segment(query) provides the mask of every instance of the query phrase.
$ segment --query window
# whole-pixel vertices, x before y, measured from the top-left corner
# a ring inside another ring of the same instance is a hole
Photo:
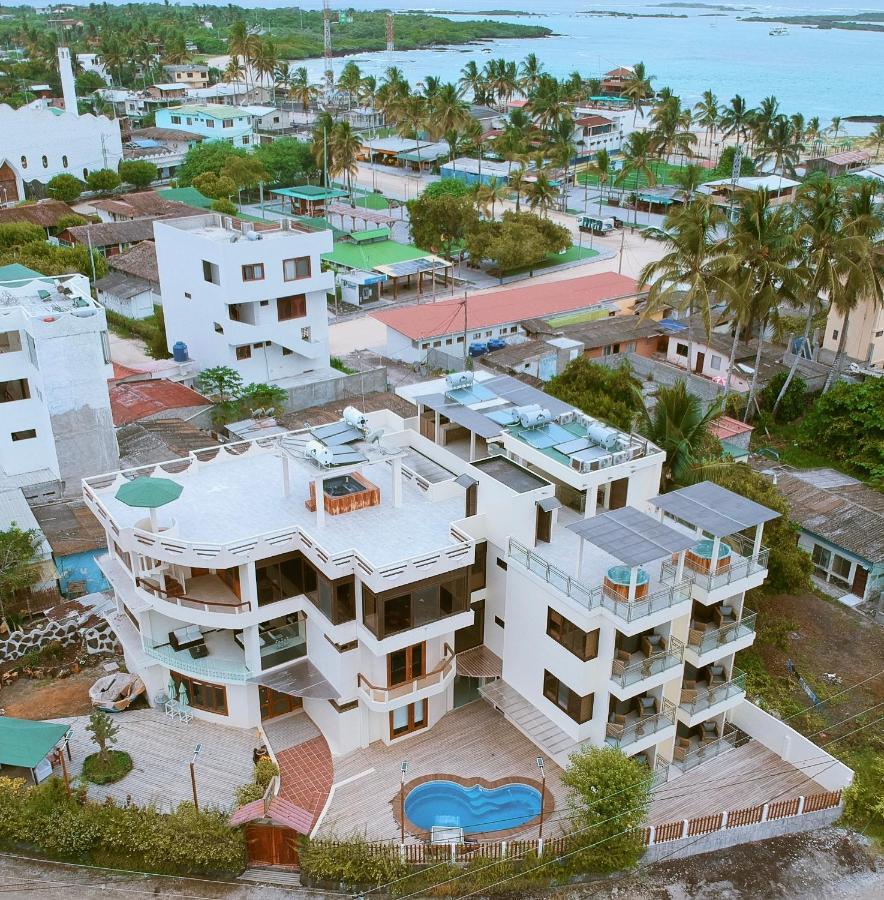
[[[680,343],[676,343],[676,355],[681,356],[686,358],[688,355],[688,345]]]
[[[224,128],[228,128],[233,127],[234,122],[233,119],[226,119],[222,120],[222,127]]]
[[[879,338],[883,336],[884,336],[884,330],[879,331],[875,332],[875,338]]]
[[[710,365],[711,369],[716,370],[721,370],[722,357],[716,355],[712,355],[710,361]]]
[[[585,632],[553,608],[548,608],[547,635],[572,653],[584,662],[595,658],[598,653],[599,628],[589,632]]]
[[[187,292],[184,292],[184,298],[189,300],[193,298],[192,297],[191,293]]]
[[[269,300],[262,300],[258,303],[260,307],[265,307],[269,306]]]
[[[264,279],[264,269],[263,264],[259,263],[242,265],[242,278],[244,282],[250,282]]]
[[[27,169],[28,165],[28,161],[26,156],[22,155],[20,159],[22,169]]]
[[[514,334],[517,333],[518,329],[518,326],[512,326],[510,329],[510,333]]]
[[[111,357],[108,334],[107,330],[100,333],[104,365],[109,365],[111,362]]]
[[[8,332],[0,332],[0,354],[20,351],[22,348],[20,335],[20,331],[10,331]]]
[[[286,356],[294,354],[293,353],[293,352],[290,348],[283,346],[282,347],[282,356]]]
[[[495,624],[502,629],[506,628],[505,627],[505,622],[500,616],[495,616],[494,619]]]
[[[390,653],[387,658],[388,666],[388,687],[395,687],[425,675],[425,643],[422,642]]]
[[[430,348],[430,343],[428,342],[424,342],[420,345],[422,349],[426,350]]]
[[[192,707],[226,716],[227,712],[226,688],[222,685],[218,685],[195,679],[170,670],[170,677],[175,685],[177,691],[180,697],[182,685],[187,693],[188,701]]]
[[[498,557],[496,560],[496,563],[498,567],[505,571],[508,569],[507,563],[503,560]]]
[[[12,380],[0,382],[0,403],[11,402],[28,399],[31,396],[27,379],[15,379]]]
[[[464,340],[463,336],[458,336],[456,340],[457,343],[462,343],[465,341]]]
[[[488,337],[492,337],[493,335],[493,330],[488,330],[485,332],[485,336]]]
[[[475,560],[473,564],[470,568],[470,582],[469,586],[471,592],[480,590],[486,587],[486,576],[487,544],[486,540],[475,543]]]
[[[48,157],[44,154],[41,158],[43,169],[48,168]]]
[[[564,712],[577,723],[584,723],[592,719],[594,694],[579,695],[547,670],[544,670],[543,691],[544,697]]]
[[[62,155],[62,164],[64,168],[68,168],[68,158],[66,155]]]
[[[242,143],[244,146],[249,144],[250,142],[250,136],[245,134],[242,138]]]
[[[214,128],[215,124],[213,120],[209,119],[207,119],[205,123],[206,127],[209,128]]]
[[[445,340],[446,347],[453,344],[453,339],[449,338]]]
[[[812,561],[817,568],[828,571],[831,560],[831,552],[827,549],[817,543],[812,550]]]
[[[236,359],[239,361],[250,359],[252,354],[251,351],[251,346],[247,345],[236,347],[235,351]]]
[[[17,431],[11,433],[11,440],[15,442],[32,439],[36,438],[36,429],[27,429],[25,430]]]
[[[216,322],[213,323],[214,330],[215,332],[223,335],[224,333],[223,327],[222,327],[220,323]]]
[[[333,581],[328,579],[297,551],[268,559],[256,564],[257,593],[259,606],[304,594],[333,625],[355,620],[355,585],[353,576],[347,576]]]
[[[848,579],[850,574],[851,565],[851,561],[837,554],[834,554],[832,560],[832,574],[844,579]]]
[[[311,328],[308,326],[301,328],[301,340],[307,342],[311,342]]]
[[[277,301],[277,316],[279,321],[285,321],[306,316],[306,296],[302,294],[278,298]]]
[[[220,285],[220,273],[218,265],[212,262],[205,260],[202,261],[203,275],[205,281],[216,285]]]
[[[832,338],[833,340],[837,340],[839,336],[839,331],[838,329],[834,329],[832,334]]]
[[[171,123],[174,124],[180,125],[182,121],[181,116],[177,115],[172,115],[171,118]]]
[[[389,713],[391,738],[416,731],[426,726],[427,722],[427,701],[423,700],[416,703],[401,707]]]

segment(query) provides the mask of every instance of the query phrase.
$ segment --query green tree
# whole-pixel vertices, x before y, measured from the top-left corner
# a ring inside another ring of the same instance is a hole
[[[152,163],[142,160],[124,160],[119,163],[118,171],[122,181],[142,190],[148,187],[158,176],[157,167]]]
[[[84,184],[81,180],[70,174],[64,173],[52,177],[46,185],[47,194],[52,198],[67,203],[71,203],[78,199],[84,188]]]
[[[97,251],[93,251],[91,257],[87,247],[83,245],[65,247],[48,245],[41,235],[41,240],[27,243],[10,250],[0,252],[0,265],[18,263],[48,276],[68,274],[78,272],[92,279],[99,279],[107,275],[107,260]]]
[[[197,188],[203,196],[213,199],[229,199],[237,190],[237,186],[233,179],[225,175],[217,175],[211,172],[206,172],[194,178],[193,187]]]
[[[23,222],[9,222],[0,224],[0,252],[34,242],[41,242],[45,240],[45,233],[43,228],[34,224]]]
[[[817,400],[801,424],[798,443],[809,448],[823,448],[845,467],[858,471],[878,487],[884,487],[884,379],[870,378],[859,384],[840,382]]]
[[[247,157],[247,152],[241,148],[235,148],[224,141],[211,141],[199,144],[190,148],[176,174],[177,181],[180,187],[190,186],[199,175],[210,172],[219,175],[227,159],[234,156]]]
[[[568,229],[531,213],[505,211],[501,221],[476,221],[467,234],[466,249],[473,263],[478,265],[484,259],[491,259],[501,280],[506,272],[527,267],[531,276],[535,266],[547,259],[550,255],[559,253],[571,246],[571,235]]]
[[[531,210],[540,209],[541,216],[545,217],[550,209],[554,206],[559,193],[558,188],[554,186],[546,172],[541,170],[537,172],[534,178],[526,187],[526,197]]]
[[[86,71],[78,75],[75,80],[76,92],[79,97],[84,97],[96,91],[107,87],[103,78],[96,71]]]
[[[780,422],[791,422],[803,414],[807,406],[807,385],[803,378],[796,376],[792,381],[779,407],[775,419]],[[768,382],[759,394],[761,408],[767,411],[771,411],[787,376],[787,372],[779,372]]]
[[[723,406],[720,400],[715,401],[704,411],[702,401],[688,390],[685,380],[680,379],[671,386],[659,386],[656,395],[656,402],[651,413],[642,404],[640,432],[657,446],[666,451],[666,460],[663,465],[662,487],[664,491],[690,483],[695,477],[697,468],[711,456],[715,446],[720,456],[720,447],[717,440],[710,440],[710,425],[723,414]]]
[[[468,197],[472,196],[474,189],[464,181],[456,178],[443,178],[435,182],[428,184],[420,197],[433,199],[443,196],[450,196],[460,198]]]
[[[352,203],[353,199],[352,178],[358,171],[358,159],[362,146],[362,140],[352,128],[349,122],[343,121],[335,124],[330,134],[330,169],[332,177],[344,175],[346,179],[347,189]]]
[[[614,368],[592,362],[584,356],[580,356],[568,364],[561,374],[554,377],[546,385],[546,392],[580,409],[589,415],[609,423],[625,431],[630,431],[644,408],[641,393],[641,383],[626,360]]]
[[[210,207],[212,211],[226,215],[235,216],[238,212],[238,208],[231,200],[224,198],[213,199]]]
[[[655,144],[655,137],[649,132],[633,132],[625,141],[623,147],[623,165],[616,179],[617,184],[626,184],[631,178],[634,190],[638,190],[642,177],[648,186],[656,185],[656,173],[651,164],[654,160]],[[638,206],[636,201],[635,215],[634,219],[637,223]]]
[[[217,366],[202,370],[197,377],[197,386],[201,393],[216,402],[225,402],[235,399],[240,396],[243,390],[243,381],[241,375],[235,370],[228,366]]]
[[[711,480],[740,495],[780,513],[780,517],[766,523],[764,527],[764,543],[769,549],[768,576],[762,589],[766,594],[784,593],[797,594],[810,589],[812,565],[810,555],[800,548],[797,543],[798,535],[797,528],[789,518],[789,504],[772,481],[743,463],[731,463],[716,466],[709,471],[708,476]]]
[[[241,203],[241,190],[254,190],[262,182],[267,180],[267,173],[260,160],[253,156],[232,156],[225,160],[221,172],[221,176],[230,179],[236,187]]]
[[[100,169],[89,173],[86,180],[87,190],[95,192],[107,192],[112,191],[121,185],[121,178],[115,171],[108,169]]]
[[[611,872],[629,868],[639,860],[645,850],[641,834],[650,800],[652,773],[645,765],[611,747],[589,747],[572,755],[560,779],[568,792],[568,803],[574,817],[573,822],[579,832],[578,841],[586,847],[576,855],[575,868],[585,872]]]
[[[112,720],[108,714],[101,710],[96,709],[91,713],[86,729],[92,736],[93,741],[99,747],[98,752],[101,763],[107,766],[110,762],[110,749],[117,741],[118,727]]]
[[[651,85],[654,76],[648,76],[643,62],[639,62],[633,67],[629,76],[624,80],[623,89],[623,96],[630,101],[630,106],[634,111],[634,125],[638,115],[644,116],[643,107],[646,101],[649,101],[653,93]]]
[[[282,388],[275,385],[270,385],[263,383],[249,383],[242,391],[238,399],[238,403],[243,414],[251,417],[261,410],[264,415],[281,415],[284,411],[288,396],[287,392]]]
[[[471,197],[444,194],[440,196],[423,195],[407,203],[412,239],[418,246],[426,248],[438,253],[447,259],[451,258],[453,244],[462,242],[470,229],[474,227],[478,221],[478,216]]]
[[[0,532],[0,617],[4,616],[8,611],[12,611],[11,604],[18,592],[30,587],[36,580],[39,574],[39,570],[42,539],[38,529],[21,529],[13,521],[9,528]]]
[[[310,144],[292,137],[284,137],[266,144],[262,144],[255,148],[254,156],[266,170],[268,184],[276,186],[289,186],[317,176],[318,169],[314,160]]]

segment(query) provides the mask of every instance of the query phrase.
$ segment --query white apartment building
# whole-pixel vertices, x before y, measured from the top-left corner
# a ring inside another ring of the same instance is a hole
[[[118,465],[118,453],[106,380],[112,377],[105,310],[91,298],[88,279],[80,274],[44,278],[22,267],[8,267],[0,283],[0,472],[21,486],[63,480],[68,493],[79,493],[81,478]]]
[[[332,233],[303,230],[286,220],[276,225],[258,226],[214,213],[157,221],[153,227],[169,349],[183,341],[199,369],[225,365],[237,370],[245,381],[286,385],[286,379],[329,367],[329,357],[326,294],[334,289],[334,273],[322,271],[320,255],[332,249]]]
[[[667,773],[670,763],[683,772],[729,743],[728,713],[745,698],[742,676],[733,667],[734,653],[754,640],[754,614],[743,608],[743,593],[765,579],[767,553],[761,542],[763,523],[777,514],[709,483],[657,497],[664,452],[637,436],[620,432],[506,375],[479,382],[462,372],[417,397],[417,415],[404,419],[387,410],[364,415],[349,407],[338,423],[194,454],[163,471],[134,470],[84,481],[85,500],[107,531],[109,553],[100,563],[114,589],[118,613],[110,618],[124,647],[128,666],[145,680],[152,695],[184,694],[195,716],[246,728],[302,707],[338,756],[379,740],[391,745],[434,726],[449,711],[484,697],[560,766],[583,743],[614,745]],[[115,494],[129,478],[154,475],[173,478],[184,490],[154,517],[120,503]]]

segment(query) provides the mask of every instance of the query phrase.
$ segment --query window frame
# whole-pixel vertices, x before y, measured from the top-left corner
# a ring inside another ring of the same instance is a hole
[[[256,263],[242,264],[241,267],[242,282],[246,283],[251,283],[265,280],[264,264],[261,261]],[[261,274],[255,274],[259,270]],[[247,275],[247,269],[249,274]]]
[[[553,607],[548,607],[546,635],[584,663],[597,658],[600,633],[598,628],[588,632],[582,629]]]
[[[579,695],[559,678],[548,670],[544,669],[542,690],[544,698],[554,705],[567,716],[579,724],[584,724],[593,718],[594,708],[594,693]]]

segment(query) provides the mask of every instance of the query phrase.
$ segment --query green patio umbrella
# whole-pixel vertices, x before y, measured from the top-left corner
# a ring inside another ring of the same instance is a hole
[[[170,700],[175,700],[177,692],[176,685],[170,674],[167,684],[167,694]]]
[[[181,494],[184,487],[168,478],[143,476],[134,479],[122,485],[115,495],[118,500],[131,507],[149,509],[151,531],[157,532],[156,509],[176,500]]]
[[[178,702],[183,706],[187,706],[189,703],[189,699],[187,691],[184,682],[182,681],[179,688],[178,697]]]

